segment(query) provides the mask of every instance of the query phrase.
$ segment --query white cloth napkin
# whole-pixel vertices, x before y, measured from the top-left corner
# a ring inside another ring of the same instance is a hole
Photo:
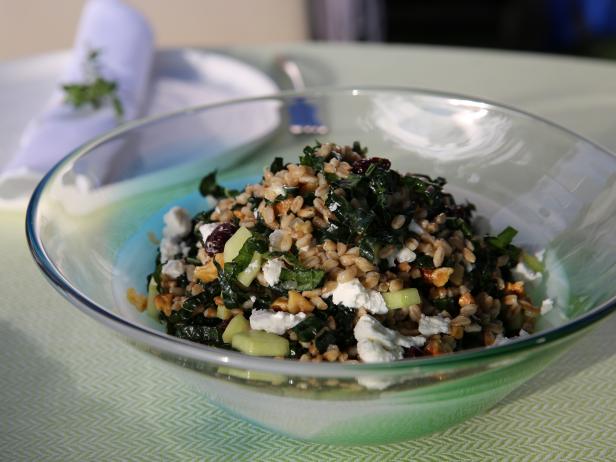
[[[118,125],[119,121],[111,105],[96,110],[89,108],[76,109],[64,103],[64,95],[60,84],[71,83],[83,83],[87,77],[84,65],[91,50],[100,50],[98,61],[103,78],[117,82],[118,92],[124,111],[123,120],[130,120],[140,116],[147,91],[154,52],[154,36],[146,19],[137,11],[120,0],[88,0],[82,13],[71,58],[58,86],[47,106],[40,115],[30,122],[23,134],[18,151],[0,174],[0,202],[6,205],[25,203],[38,182],[51,167],[78,146]]]

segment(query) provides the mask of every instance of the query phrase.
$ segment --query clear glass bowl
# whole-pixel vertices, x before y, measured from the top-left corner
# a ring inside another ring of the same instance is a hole
[[[27,234],[34,257],[53,286],[80,310],[121,334],[122,338],[166,361],[170,374],[180,374],[200,388],[213,401],[239,416],[279,432],[310,441],[341,444],[370,444],[404,440],[440,430],[486,410],[565,351],[595,323],[615,310],[616,296],[616,158],[594,144],[548,122],[505,107],[460,96],[396,88],[350,88],[318,90],[218,104],[126,124],[71,153],[46,176],[33,195],[27,214]],[[289,134],[288,110],[300,96],[315,106],[330,132],[319,138],[343,144],[359,140],[374,155],[389,156],[395,169],[444,176],[455,197],[475,202],[485,224],[498,231],[508,224],[520,230],[516,243],[535,250],[545,249],[547,272],[534,297],[555,297],[557,307],[541,319],[539,332],[501,346],[383,364],[304,363],[255,357],[187,342],[166,335],[161,326],[129,305],[124,294],[129,286],[145,292],[145,276],[152,271],[157,247],[147,238],[150,231],[160,235],[163,213],[177,203],[195,213],[208,205],[196,192],[200,177],[218,168],[221,183],[235,187],[257,180],[275,155],[294,161],[305,145],[314,142],[314,136]]]

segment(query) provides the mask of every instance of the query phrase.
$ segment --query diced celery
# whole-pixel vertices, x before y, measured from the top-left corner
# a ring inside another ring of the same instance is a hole
[[[265,372],[253,371],[250,370],[233,368],[221,366],[217,369],[219,374],[227,375],[251,381],[260,381],[267,382],[271,383],[275,385],[282,384],[286,379],[284,375],[273,374]]]
[[[244,244],[252,235],[248,229],[244,227],[240,227],[228,240],[225,244],[223,256],[225,262],[231,262],[238,255]]]
[[[158,320],[159,311],[156,309],[154,301],[155,296],[158,295],[157,284],[154,278],[155,277],[151,277],[148,286],[148,290],[146,311],[147,315],[154,319]]]
[[[389,309],[393,309],[406,308],[412,305],[419,304],[421,300],[417,288],[408,288],[393,292],[387,292],[382,294],[386,304]]]
[[[261,267],[262,257],[260,253],[254,252],[252,259],[248,266],[241,272],[237,276],[237,280],[242,284],[247,287],[249,286],[258,274]]]
[[[217,305],[217,317],[223,320],[226,320],[232,317],[232,312],[223,305]]]
[[[238,314],[230,321],[222,335],[223,342],[231,344],[235,335],[250,330],[250,325],[248,320],[242,314]]]
[[[533,271],[541,273],[545,270],[543,263],[534,255],[523,252],[522,255],[522,259],[524,264]]]
[[[256,356],[288,356],[290,349],[288,339],[275,334],[262,331],[251,330],[251,331],[238,333],[233,336],[232,343],[232,347],[246,354]]]

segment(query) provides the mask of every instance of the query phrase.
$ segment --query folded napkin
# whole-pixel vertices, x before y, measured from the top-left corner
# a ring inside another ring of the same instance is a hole
[[[19,206],[27,201],[39,180],[58,161],[80,145],[114,127],[120,122],[111,104],[96,109],[84,107],[77,109],[64,102],[65,95],[60,84],[85,83],[88,79],[88,71],[85,66],[90,52],[94,50],[100,51],[97,59],[100,74],[106,79],[117,83],[117,92],[123,108],[123,120],[135,119],[141,115],[149,81],[154,51],[154,39],[152,31],[145,18],[137,11],[120,0],[88,0],[83,10],[71,58],[58,86],[44,111],[28,125],[22,137],[19,149],[0,174],[0,204]]]

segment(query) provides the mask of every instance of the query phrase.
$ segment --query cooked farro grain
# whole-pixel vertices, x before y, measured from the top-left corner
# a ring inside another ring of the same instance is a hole
[[[540,311],[527,297],[524,282],[511,280],[511,270],[520,260],[521,250],[510,243],[517,231],[509,227],[498,235],[481,237],[472,232],[473,204],[458,205],[443,189],[446,180],[417,174],[401,174],[391,169],[389,159],[367,158],[359,143],[344,147],[329,143],[306,148],[297,165],[278,158],[264,171],[262,182],[246,186],[243,191],[230,192],[216,184],[214,173],[205,177],[200,186],[201,193],[219,199],[215,209],[198,213],[192,220],[190,233],[174,238],[178,248],[186,250],[173,256],[171,266],[159,256],[150,284],[149,299],[129,290],[128,297],[139,310],[153,307],[171,335],[214,346],[225,346],[223,338],[244,352],[233,340],[247,329],[266,331],[267,338],[282,338],[283,350],[268,350],[267,342],[249,354],[284,356],[301,361],[353,362],[375,360],[369,350],[387,352],[391,359],[448,353],[467,348],[493,345],[499,335],[517,336],[522,328],[530,332]],[[412,349],[374,338],[414,336]],[[422,336],[424,322],[447,323],[447,328]],[[375,337],[363,327],[378,324],[394,332]],[[370,342],[369,348],[357,348],[358,342]],[[184,269],[180,277],[171,268]]]

